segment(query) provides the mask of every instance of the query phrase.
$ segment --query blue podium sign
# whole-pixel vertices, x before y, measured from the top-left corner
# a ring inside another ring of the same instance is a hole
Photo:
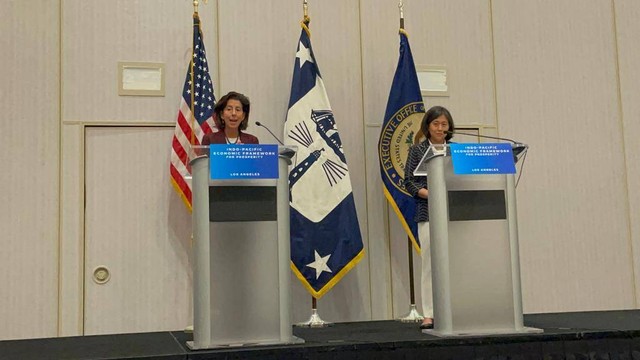
[[[512,150],[511,144],[503,143],[461,143],[459,144],[450,144],[451,155],[452,159],[454,174],[459,175],[515,174],[516,170]]]
[[[215,180],[246,179],[278,179],[278,146],[271,144],[212,144],[210,147],[210,179]]]

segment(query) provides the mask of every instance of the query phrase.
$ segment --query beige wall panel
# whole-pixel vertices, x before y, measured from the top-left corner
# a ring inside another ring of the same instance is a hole
[[[446,65],[449,97],[430,97],[425,99],[425,106],[442,105],[448,108],[457,124],[476,124],[491,125],[495,124],[495,104],[490,6],[489,1],[447,0],[405,0],[405,27],[409,32],[415,64]]]
[[[406,237],[398,222],[394,213],[387,211],[387,202],[383,194],[383,186],[381,182],[378,155],[378,141],[391,85],[399,57],[399,15],[397,3],[384,0],[361,1],[362,41],[362,60],[364,117],[366,125],[366,153],[369,243],[372,285],[372,307],[374,319],[386,319],[400,316],[408,310],[409,302],[409,286],[407,261]],[[410,33],[410,43],[413,43],[413,37]]]
[[[190,240],[190,214],[170,185],[168,172],[169,154],[166,146],[173,134],[173,127],[120,128],[116,127],[97,127],[86,129],[86,153],[85,310],[85,334],[143,332],[180,329],[192,323]],[[92,271],[103,264],[110,270],[111,278],[106,284],[98,285],[93,280]]]
[[[397,2],[385,0],[367,0],[362,2],[361,10],[362,30],[362,58],[364,115],[366,123],[372,126],[376,125],[381,126],[385,112],[390,89],[397,64],[399,55],[399,15]],[[406,28],[410,35],[409,42],[415,46],[416,41],[412,32],[420,24],[406,24]],[[406,7],[420,0],[406,0]],[[376,139],[370,139],[377,145],[380,127],[378,133],[374,133]],[[377,166],[377,149],[375,163],[371,165]]]
[[[640,46],[638,46],[638,34],[640,34],[640,2],[633,0],[614,0],[616,16],[621,95],[622,107],[625,151],[627,171],[627,186],[629,205],[629,215],[632,240],[634,261],[635,289],[636,300],[635,307],[638,308],[638,298],[640,298],[640,220],[640,197],[637,190],[640,189],[640,143],[638,139],[640,135],[640,70],[638,66],[640,62]]]
[[[267,131],[256,126],[253,122],[258,121],[268,126],[282,141],[285,116],[287,111],[296,47],[301,28],[299,22],[302,16],[301,2],[293,0],[272,0],[266,1],[237,0],[219,2],[220,53],[216,54],[220,63],[220,81],[218,87],[217,99],[231,90],[246,94],[251,99],[251,122],[247,131],[256,135],[264,143],[272,143],[276,142]]]
[[[524,311],[528,313],[633,308],[634,300],[632,263],[629,245],[629,230],[622,131],[619,113],[612,2],[595,0],[537,1],[494,0],[493,5],[499,133],[531,144],[524,174],[517,190]]]
[[[64,104],[63,119],[74,121],[158,121],[175,122],[180,98],[191,53],[193,26],[193,7],[189,1],[159,0],[130,1],[126,0],[105,1],[90,1],[70,0],[63,2],[63,94]],[[118,61],[160,62],[165,64],[165,97],[118,96]],[[206,48],[210,54],[216,54],[215,2],[211,1],[209,5],[201,5],[200,9]],[[215,57],[209,55],[211,76],[215,79],[216,67]]]
[[[58,257],[58,244],[59,100],[59,1],[0,1],[0,34],[0,64],[0,105],[4,118],[0,123],[4,151],[0,153],[0,160],[4,168],[0,176],[0,186],[3,190],[0,212],[0,271],[3,275],[0,284],[0,339],[9,339],[57,336]]]
[[[440,0],[405,0],[404,4],[405,14],[405,28],[408,32],[413,55],[416,65],[446,65],[448,72],[449,97],[429,97],[425,99],[427,107],[434,105],[443,105],[449,108],[458,124],[472,124],[495,125],[495,106],[490,8],[488,1]],[[396,2],[385,0],[369,0],[362,3],[363,51],[363,65],[365,100],[365,119],[372,123],[381,123],[398,58],[399,39],[398,35],[399,21],[399,14]]]
[[[243,92],[252,99],[252,119],[265,123],[278,135],[282,136],[288,103],[296,49],[301,30],[302,8],[300,0],[273,0],[267,1],[237,0],[219,2],[220,36],[220,95],[232,90]],[[359,1],[353,0],[332,0],[310,3],[309,9],[312,44],[336,119],[348,161],[357,209],[365,243],[367,218],[362,109],[362,84],[360,67]],[[330,292],[319,301],[321,315],[331,321],[369,320],[370,316],[369,281],[368,265],[365,259]],[[310,295],[294,280],[294,321],[304,321],[310,316]],[[266,131],[252,124],[248,130],[258,136],[262,142],[274,142]]]
[[[84,249],[84,150],[84,126],[80,124],[62,124],[62,144],[61,179],[60,250],[60,265],[59,280],[60,284],[59,325],[59,336],[77,336],[83,334],[83,299]]]
[[[383,187],[380,178],[380,170],[378,164],[378,139],[380,132],[380,126],[367,123],[365,127],[365,136],[366,146],[365,151],[367,192],[368,255],[371,281],[371,297],[372,321],[392,318],[394,302],[391,295],[397,293],[392,290],[392,286],[397,285],[392,280],[390,261],[394,260],[390,257],[389,230],[387,201],[383,195]],[[405,264],[401,269],[407,269]],[[406,306],[406,301],[401,303]]]

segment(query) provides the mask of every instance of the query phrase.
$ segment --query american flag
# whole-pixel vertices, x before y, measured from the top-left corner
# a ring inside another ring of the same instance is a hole
[[[189,65],[183,89],[172,146],[170,170],[172,184],[187,206],[191,211],[192,205],[191,183],[186,178],[190,176],[189,153],[191,145],[199,145],[206,134],[213,132],[216,127],[213,118],[215,99],[212,82],[209,73],[205,49],[200,28],[200,20],[197,14],[194,14],[193,37],[193,58]],[[193,64],[193,78],[194,82],[193,91],[194,118],[192,123],[191,102],[192,96],[191,87],[192,83],[191,74],[191,64]]]

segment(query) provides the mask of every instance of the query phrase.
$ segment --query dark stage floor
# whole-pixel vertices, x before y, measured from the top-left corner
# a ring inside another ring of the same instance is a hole
[[[190,351],[184,343],[192,337],[182,331],[41,339],[0,341],[0,360],[29,360],[58,359],[73,360],[106,359],[203,359],[374,359],[572,359],[640,359],[640,310],[621,311],[562,313],[525,315],[525,326],[545,329],[543,334],[536,334],[444,339],[422,334],[416,324],[406,324],[393,321],[382,321],[343,323],[321,329],[294,328],[294,334],[305,340],[304,344],[297,345],[241,348],[218,350]]]

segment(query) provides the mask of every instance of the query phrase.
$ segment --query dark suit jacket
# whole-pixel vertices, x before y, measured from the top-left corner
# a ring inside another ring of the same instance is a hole
[[[413,173],[422,158],[430,146],[429,140],[425,140],[418,144],[411,146],[409,152],[405,165],[404,184],[406,191],[416,200],[416,211],[414,221],[419,222],[429,221],[429,216],[428,199],[424,199],[418,196],[418,191],[422,188],[428,189],[427,180],[427,176],[414,176]],[[447,145],[452,142],[447,141]]]
[[[226,144],[227,142],[224,131],[219,131],[212,133],[208,134],[203,138],[202,145],[217,144]],[[238,144],[259,144],[258,138],[253,135],[246,133],[240,132],[239,137]]]
[[[405,162],[404,186],[408,193],[415,199],[416,205],[416,211],[414,221],[417,222],[429,221],[428,199],[420,198],[417,194],[421,188],[427,188],[427,176],[414,176],[413,172],[431,144],[426,140],[418,144],[411,146],[409,152],[406,163]]]

